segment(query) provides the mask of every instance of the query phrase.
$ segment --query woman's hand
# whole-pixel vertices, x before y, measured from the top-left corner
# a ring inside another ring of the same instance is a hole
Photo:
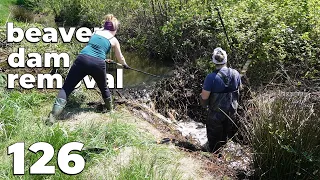
[[[108,63],[112,63],[114,61],[110,59],[106,59],[107,64]]]
[[[123,67],[125,69],[130,69],[130,67],[126,64],[124,64]]]

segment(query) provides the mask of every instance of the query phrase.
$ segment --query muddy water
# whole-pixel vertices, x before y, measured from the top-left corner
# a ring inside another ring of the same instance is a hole
[[[199,145],[203,146],[207,141],[207,135],[205,125],[199,122],[191,121],[187,121],[189,122],[179,122],[177,125],[177,130],[179,130],[183,136],[187,137],[187,136],[191,137],[198,142]]]
[[[234,170],[238,173],[239,179],[245,179],[248,177],[253,176],[252,166],[253,162],[253,159],[250,147],[239,144],[230,140],[225,144],[219,152],[221,158],[215,159],[217,164],[224,164],[229,170]],[[177,122],[177,130],[179,130],[183,136],[188,137],[192,137],[199,145],[204,146],[207,141],[206,130],[205,125],[201,123],[192,121],[186,122]],[[244,176],[245,178],[240,178]]]
[[[142,87],[146,85],[150,85],[158,81],[162,78],[166,77],[170,77],[172,74],[173,67],[173,63],[163,61],[159,60],[152,60],[135,53],[123,53],[124,56],[128,65],[133,68],[141,70],[155,75],[160,76],[159,78],[147,75],[140,72],[138,72],[131,70],[126,69],[124,70],[123,83],[123,87],[126,88],[138,87]],[[116,65],[108,65],[110,66],[111,74],[115,74],[115,72],[111,70],[114,69]]]

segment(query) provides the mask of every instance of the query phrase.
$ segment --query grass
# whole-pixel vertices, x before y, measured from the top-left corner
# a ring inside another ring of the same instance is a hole
[[[0,102],[0,123],[4,125],[0,131],[0,157],[1,161],[0,168],[0,179],[89,179],[93,178],[92,173],[97,175],[93,177],[104,177],[107,179],[140,179],[144,177],[144,179],[179,179],[177,168],[177,159],[181,154],[166,147],[159,146],[152,143],[154,140],[151,134],[146,134],[139,131],[135,125],[126,123],[133,116],[121,111],[111,115],[98,115],[99,118],[107,118],[107,121],[95,119],[78,124],[70,124],[58,123],[51,127],[45,126],[41,119],[50,111],[54,96],[53,93],[26,92],[26,93],[14,91],[8,92],[1,90]],[[57,152],[63,145],[74,141],[84,143],[86,148],[105,148],[104,152],[97,154],[84,151],[80,153],[86,160],[85,170],[80,174],[73,176],[66,175],[57,168]],[[52,145],[55,150],[55,154],[52,160],[47,164],[56,166],[55,175],[29,175],[29,167],[41,157],[42,153],[33,154],[26,149],[36,142],[46,142]],[[13,176],[12,155],[7,155],[7,147],[17,142],[24,142],[26,147],[25,166],[25,176]],[[124,165],[112,165],[113,161],[122,151],[129,147],[135,150],[127,156],[129,163]],[[114,166],[114,170],[110,170],[110,166]]]
[[[174,157],[174,153],[170,152],[166,149],[160,150],[156,148],[151,149],[147,149],[138,151],[133,154],[133,158],[130,161],[128,166],[121,168],[119,174],[116,179],[120,180],[129,179],[135,180],[146,179],[150,180],[161,179],[177,179],[181,178],[177,169],[178,167],[173,165],[172,167],[169,166],[176,163],[172,162],[176,159],[171,159],[172,155]],[[159,153],[153,153],[157,151]],[[172,177],[168,177],[169,174]]]
[[[4,26],[8,18],[10,13],[10,8],[8,8],[12,5],[16,4],[17,0],[1,0],[0,5],[0,26]]]
[[[247,128],[251,137],[251,145],[254,151],[254,165],[257,177],[261,179],[320,179],[320,146],[319,135],[320,133],[319,100],[317,96],[313,96],[307,93],[273,93],[270,95],[266,94],[254,100],[251,109],[248,113],[251,121],[244,124]]]

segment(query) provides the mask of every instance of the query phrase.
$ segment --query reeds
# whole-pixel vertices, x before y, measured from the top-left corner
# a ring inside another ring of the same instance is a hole
[[[277,92],[279,93],[262,94],[251,101],[247,106],[247,119],[242,121],[245,131],[245,135],[248,137],[254,153],[254,165],[256,178],[265,179],[320,179],[320,127],[319,110],[320,99],[318,95],[307,93],[289,93]]]

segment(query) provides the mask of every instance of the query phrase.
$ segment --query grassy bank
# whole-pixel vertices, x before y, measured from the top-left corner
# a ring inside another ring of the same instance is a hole
[[[74,176],[70,176],[63,173],[56,167],[55,175],[51,176],[29,175],[29,167],[40,158],[40,154],[26,153],[26,171],[23,177],[26,179],[89,179],[93,178],[110,179],[179,179],[178,163],[178,159],[183,155],[179,152],[164,146],[160,146],[153,143],[156,139],[150,134],[140,131],[139,127],[130,122],[136,118],[132,116],[125,111],[120,110],[112,114],[99,114],[93,113],[85,118],[76,120],[77,114],[81,114],[81,112],[76,113],[63,121],[51,127],[45,126],[42,120],[50,110],[54,96],[52,94],[35,92],[22,93],[20,92],[2,92],[0,98],[0,120],[1,125],[0,136],[0,156],[1,160],[0,171],[0,179],[21,179],[17,176],[13,176],[12,159],[12,155],[7,155],[7,147],[17,142],[24,142],[27,147],[37,142],[46,142],[52,145],[57,152],[64,144],[75,141],[84,143],[86,148],[102,148],[106,150],[100,154],[97,154],[84,151],[80,154],[86,159],[86,165],[84,170],[81,174]],[[123,155],[122,160],[127,162],[114,165],[114,161],[119,155]],[[47,165],[57,165],[56,153],[54,157]],[[71,111],[74,107],[70,107],[66,111]],[[90,113],[90,109],[86,109],[85,113]],[[127,148],[132,149],[125,154]]]
[[[141,121],[125,110],[119,110],[112,114],[100,114],[94,113],[94,108],[86,107],[85,102],[92,100],[100,99],[100,95],[90,91],[75,92],[68,100],[68,105],[63,116],[64,120],[57,123],[51,127],[46,126],[43,121],[51,109],[57,91],[50,91],[24,90],[20,89],[9,91],[5,89],[6,83],[5,75],[9,73],[16,73],[23,74],[28,72],[33,74],[48,73],[48,69],[19,69],[9,68],[6,64],[1,62],[1,66],[6,72],[0,74],[0,161],[0,179],[112,179],[179,179],[181,173],[178,169],[179,163],[179,158],[184,157],[183,153],[171,148],[155,144],[156,137],[142,130],[136,123]],[[102,148],[105,150],[100,153],[95,153],[85,150],[80,153],[86,160],[85,168],[82,173],[74,176],[67,175],[60,170],[57,165],[57,153],[60,148],[67,143],[76,141],[83,143],[85,148]],[[46,52],[55,52],[60,53],[65,52],[70,55],[70,60],[74,59],[75,55],[83,44],[74,42],[67,44],[60,42],[56,44],[47,44],[40,42],[35,46],[25,40],[19,43],[1,48],[2,56],[6,56],[12,52],[16,52],[19,47],[26,47],[26,53],[34,52],[42,54]],[[29,169],[42,155],[42,153],[34,154],[26,149],[36,142],[46,142],[52,145],[55,150],[55,154],[48,164],[49,165],[55,166],[55,175],[30,175]],[[12,155],[7,155],[7,148],[11,145],[18,142],[24,142],[26,150],[25,157],[25,176],[13,176],[13,159]],[[6,21],[10,13],[9,6],[14,5],[15,1],[6,1],[0,2],[1,10],[1,23]],[[37,23],[21,22],[14,20],[15,26],[25,30],[31,27],[43,28],[45,25]],[[15,19],[17,14],[21,15],[18,8],[16,14],[11,15]],[[58,73],[64,74],[67,69],[64,69]],[[25,7],[31,7],[30,3]],[[6,39],[1,36],[1,40]],[[92,99],[84,99],[90,97]]]

